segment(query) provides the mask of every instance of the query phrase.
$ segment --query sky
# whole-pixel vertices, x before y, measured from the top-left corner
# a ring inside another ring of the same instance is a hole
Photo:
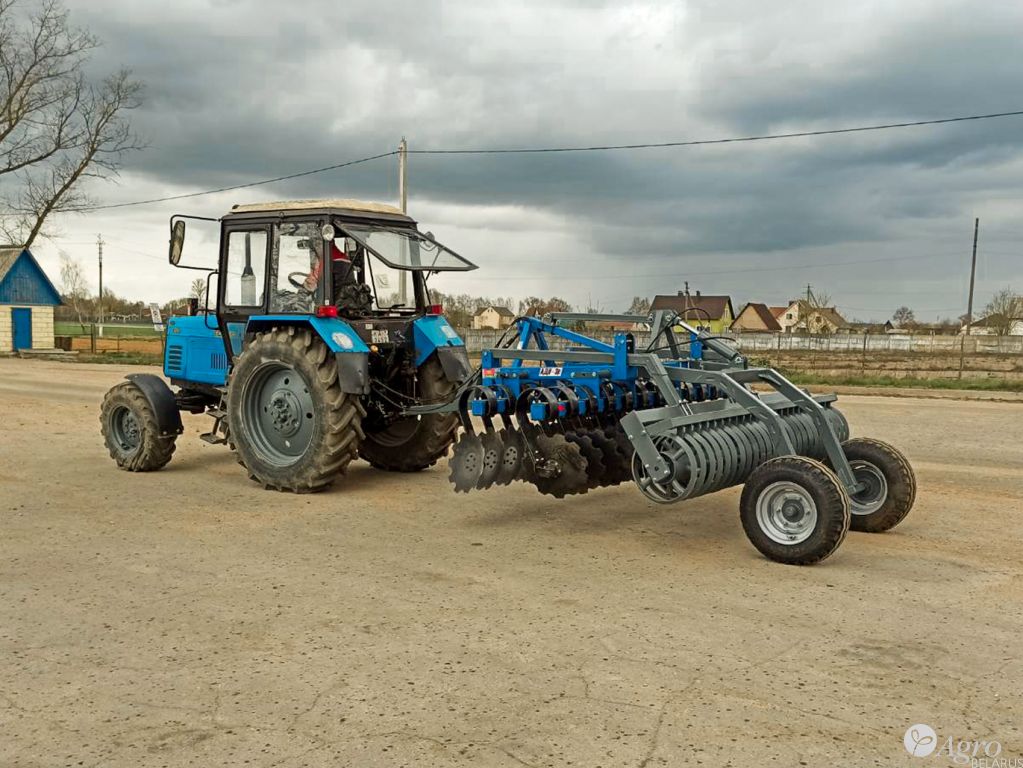
[[[114,204],[241,184],[391,151],[405,135],[411,150],[565,146],[679,141],[821,129],[1021,110],[1023,3],[926,0],[762,3],[751,0],[682,2],[531,2],[300,0],[284,3],[249,0],[67,0],[73,18],[105,42],[90,64],[96,74],[127,65],[146,85],[145,104],[132,117],[148,148],[127,158],[119,179],[90,188],[95,200]],[[965,313],[974,218],[980,218],[976,304],[981,308],[999,287],[1023,288],[1023,117],[881,132],[711,146],[543,155],[411,155],[409,162],[409,213],[446,245],[480,265],[472,274],[435,276],[430,285],[448,294],[561,296],[577,307],[623,312],[634,297],[690,289],[779,305],[812,289],[828,296],[849,319],[883,320],[905,304],[924,322]],[[96,211],[55,221],[58,236],[34,249],[54,277],[61,251],[84,261],[95,288],[96,236],[104,235],[104,284],[120,295],[161,302],[185,294],[195,274],[166,264],[167,222],[173,212],[219,217],[237,202],[344,196],[397,203],[397,158],[390,158],[281,183],[167,203]],[[216,229],[190,224],[185,262],[214,264]]]

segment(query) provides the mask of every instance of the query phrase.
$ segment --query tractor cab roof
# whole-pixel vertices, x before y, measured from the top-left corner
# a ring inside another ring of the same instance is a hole
[[[296,200],[234,205],[229,213],[225,215],[224,219],[265,217],[270,216],[288,217],[321,214],[337,215],[344,217],[381,219],[396,223],[415,224],[414,220],[405,214],[397,207],[382,203],[361,201],[352,199],[313,199],[311,200]]]

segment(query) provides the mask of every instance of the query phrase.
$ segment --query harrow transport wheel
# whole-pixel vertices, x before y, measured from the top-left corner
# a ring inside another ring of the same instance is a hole
[[[823,463],[801,456],[783,456],[766,461],[754,470],[744,485],[740,503],[740,517],[747,536],[753,545],[769,559],[788,564],[804,565],[820,562],[832,554],[842,542],[850,526],[849,500],[838,477]]]
[[[867,438],[857,438],[844,442],[842,447],[857,481],[864,483],[865,488],[850,498],[851,529],[855,531],[880,532],[890,530],[905,518],[914,504],[916,492],[916,480],[913,470],[903,454],[890,445],[881,441]]]
[[[368,431],[360,447],[360,456],[376,468],[390,471],[415,472],[431,466],[446,455],[454,440],[459,417],[454,413],[440,413],[402,418],[377,431]],[[416,372],[419,398],[427,402],[442,401],[450,397],[456,389],[456,385],[447,379],[437,357],[433,356],[423,363]]]
[[[365,412],[359,397],[341,392],[336,361],[322,341],[307,329],[289,327],[258,334],[237,359],[229,380],[227,406],[232,441],[240,459],[252,478],[266,488],[300,493],[320,491],[330,486],[357,454],[359,443],[363,436],[361,422]]]
[[[127,380],[109,390],[103,400],[100,417],[102,434],[110,455],[121,469],[134,472],[157,471],[169,462],[174,452],[176,435],[161,437],[155,414],[147,399],[136,384]]]

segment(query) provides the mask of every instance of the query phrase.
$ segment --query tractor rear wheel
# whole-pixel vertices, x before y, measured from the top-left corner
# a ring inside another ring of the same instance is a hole
[[[843,541],[850,525],[850,502],[838,477],[824,463],[802,456],[781,456],[764,462],[753,471],[743,487],[740,504],[740,517],[749,541],[766,557],[787,564],[805,565],[819,562],[831,555]]]
[[[100,417],[102,434],[110,455],[121,469],[134,472],[156,471],[166,465],[174,454],[176,435],[161,436],[156,416],[148,400],[135,383],[127,381],[113,387],[104,397]]]
[[[454,440],[459,418],[453,412],[401,418],[376,431],[367,431],[366,436],[360,447],[360,456],[376,468],[390,471],[409,472],[419,471],[431,466],[446,455]],[[416,372],[419,398],[426,402],[443,401],[454,393],[456,385],[447,379],[437,357],[433,356],[424,362]]]
[[[336,360],[323,342],[308,329],[289,327],[258,334],[237,359],[228,382],[227,411],[232,444],[251,478],[269,489],[302,493],[321,491],[330,486],[357,454],[359,443],[363,436],[361,422],[365,412],[359,397],[341,391]]]

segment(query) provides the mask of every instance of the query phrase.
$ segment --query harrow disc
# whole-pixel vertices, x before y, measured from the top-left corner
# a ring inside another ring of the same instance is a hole
[[[585,493],[588,488],[587,462],[581,452],[578,444],[567,440],[563,435],[558,434],[550,436],[540,434],[536,439],[539,457],[544,465],[535,469],[531,480],[540,492],[559,498],[572,494]]]
[[[468,492],[476,487],[483,470],[483,445],[478,435],[467,433],[463,433],[455,444],[452,456],[449,462],[450,470],[449,480],[454,486],[456,492]]]
[[[595,445],[588,432],[580,431],[576,432],[568,432],[564,435],[568,441],[577,445],[586,462],[586,470],[587,478],[586,485],[587,489],[596,488],[603,484],[606,472],[602,452]]]
[[[500,465],[494,483],[498,485],[509,485],[513,480],[521,479],[523,467],[523,459],[525,452],[525,442],[521,432],[512,428],[502,430],[499,434],[503,448]]]
[[[621,470],[621,462],[622,458],[619,453],[617,443],[605,433],[603,429],[593,429],[586,433],[594,445],[600,452],[604,470],[599,485],[604,486],[616,485],[622,483]]]
[[[504,446],[500,437],[496,432],[488,431],[479,436],[482,448],[481,471],[475,486],[478,489],[486,489],[494,484],[501,468]]]

